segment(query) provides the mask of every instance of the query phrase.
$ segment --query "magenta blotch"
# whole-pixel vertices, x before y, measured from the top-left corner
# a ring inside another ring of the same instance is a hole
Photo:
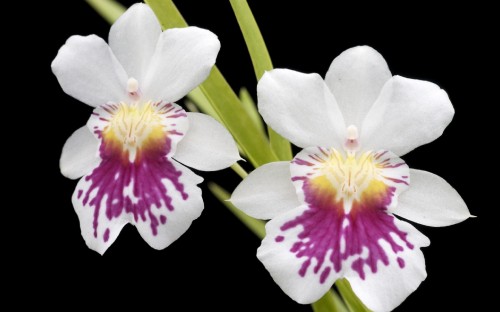
[[[360,200],[354,200],[350,211],[346,212],[344,208],[344,201],[336,199],[336,191],[324,176],[312,177],[309,168],[304,176],[293,176],[292,181],[302,181],[301,186],[307,208],[302,214],[283,224],[279,229],[284,233],[275,237],[275,242],[280,243],[286,240],[293,240],[290,251],[303,261],[298,272],[299,276],[305,276],[310,269],[315,274],[319,274],[319,283],[324,283],[333,270],[340,273],[347,261],[361,279],[365,279],[367,267],[373,274],[377,272],[379,265],[389,265],[390,258],[379,242],[384,241],[390,246],[390,251],[397,254],[407,249],[415,248],[407,239],[407,233],[398,229],[394,221],[394,217],[387,213],[387,208],[391,203],[396,191],[396,187],[383,184],[379,181],[374,184],[372,189],[367,189]],[[295,157],[292,165],[310,167],[314,165],[310,162]],[[380,163],[382,168],[398,168],[400,164],[393,165],[385,160]],[[298,227],[302,230],[295,236],[287,236],[286,232]],[[396,183],[408,184],[406,181],[388,177],[382,177]],[[397,263],[401,269],[405,267],[404,259],[397,257]],[[315,161],[324,161],[316,155],[308,155]],[[376,160],[386,153],[374,154]],[[315,264],[312,268],[313,258]]]
[[[349,214],[345,214],[341,202],[334,206],[325,206],[325,202],[317,201],[309,184],[305,179],[304,186],[308,208],[304,213],[293,220],[285,223],[281,228],[283,232],[301,225],[305,228],[298,235],[298,241],[294,243],[290,251],[296,254],[297,258],[305,258],[299,273],[304,277],[314,257],[319,262],[313,267],[313,272],[317,275],[324,262],[328,251],[333,250],[329,259],[333,264],[333,269],[338,273],[342,268],[342,262],[351,257],[355,258],[351,266],[363,280],[365,277],[364,266],[367,265],[373,273],[377,272],[378,261],[385,265],[389,265],[389,259],[379,242],[380,238],[390,244],[393,252],[397,253],[404,250],[404,246],[399,245],[391,236],[391,232],[395,234],[405,243],[407,248],[413,249],[413,245],[406,240],[407,233],[399,230],[394,223],[394,217],[386,213],[386,207],[390,202],[394,189],[389,187],[385,196],[372,205],[362,204],[354,208]],[[320,277],[320,283],[324,282],[330,273],[330,270],[324,270]],[[367,259],[360,258],[364,246],[369,250]],[[341,251],[341,239],[345,240],[345,250]],[[344,229],[342,226],[346,219],[348,224]],[[278,240],[279,235],[275,240],[281,243],[282,239]],[[309,241],[304,242],[307,237]],[[397,260],[401,267],[401,262]]]

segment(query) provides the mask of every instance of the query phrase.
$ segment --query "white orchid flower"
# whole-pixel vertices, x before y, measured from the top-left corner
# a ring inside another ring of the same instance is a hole
[[[267,164],[253,171],[234,191],[231,201],[239,208],[251,216],[262,219],[271,219],[266,226],[266,236],[257,252],[258,257],[284,292],[299,303],[312,303],[324,295],[338,278],[346,278],[359,298],[373,311],[386,311],[394,309],[426,279],[425,261],[420,248],[428,246],[429,240],[410,224],[397,219],[394,215],[429,226],[444,226],[461,222],[470,216],[468,209],[458,193],[440,177],[425,171],[410,169],[400,157],[417,147],[437,139],[452,119],[454,110],[446,92],[433,83],[392,75],[383,57],[373,49],[365,46],[348,49],[333,61],[324,81],[318,74],[305,74],[285,69],[276,69],[266,73],[257,85],[259,110],[264,119],[272,128],[297,146],[303,148],[291,162],[276,162]]]
[[[60,50],[51,66],[64,92],[95,108],[86,126],[79,129],[70,137],[64,146],[60,162],[61,172],[69,178],[75,179],[84,176],[79,182],[73,196],[73,205],[79,217],[82,235],[90,248],[102,254],[115,240],[126,223],[134,224],[147,243],[157,249],[165,248],[183,234],[201,213],[204,207],[200,189],[196,186],[203,180],[184,165],[200,170],[218,170],[229,166],[239,159],[237,147],[228,131],[211,117],[197,113],[187,113],[175,103],[207,78],[220,48],[219,40],[211,31],[193,27],[162,31],[160,25],[151,9],[145,4],[135,4],[110,29],[109,44],[97,36],[72,36]]]

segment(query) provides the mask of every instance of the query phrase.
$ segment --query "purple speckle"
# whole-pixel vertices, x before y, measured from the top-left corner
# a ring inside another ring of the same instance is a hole
[[[284,236],[278,235],[280,236],[275,237],[275,241],[278,242],[282,242],[284,240]]]
[[[320,276],[320,283],[323,284],[328,277],[331,271],[331,267],[326,267],[322,272]]]
[[[161,224],[165,224],[167,220],[167,217],[164,215],[160,215],[160,220]]]
[[[77,197],[79,200],[83,192],[83,190],[78,190]]]
[[[107,242],[109,239],[110,232],[109,228],[107,228],[104,233],[103,238],[104,242]]]
[[[400,268],[404,268],[405,267],[405,263],[404,259],[403,259],[399,257],[397,259],[398,264]]]

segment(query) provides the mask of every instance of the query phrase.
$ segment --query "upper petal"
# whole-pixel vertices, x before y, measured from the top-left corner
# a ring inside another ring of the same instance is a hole
[[[463,221],[471,216],[465,203],[457,191],[442,178],[429,172],[412,169],[410,170],[411,182],[409,189],[400,195],[398,206],[391,212],[411,221],[430,226],[446,226],[458,223]]]
[[[426,279],[425,260],[423,254],[419,248],[429,246],[429,240],[411,225],[394,218],[394,225],[401,231],[407,233],[406,240],[414,247],[403,249],[397,253],[393,252],[392,247],[382,241],[381,246],[388,257],[386,266],[379,263],[375,272],[366,269],[365,278],[362,278],[354,271],[347,272],[345,276],[349,281],[354,292],[368,308],[375,312],[391,311],[403,302],[412,292],[416,290],[422,281]]]
[[[220,43],[216,35],[207,30],[194,27],[168,29],[161,34],[143,83],[143,93],[146,98],[152,100],[163,100],[169,102],[177,101],[205,80],[208,76],[214,64],[220,48]]]
[[[252,217],[260,219],[270,219],[280,214],[297,207],[300,205],[294,188],[291,180],[290,167],[290,162],[275,162],[266,164],[252,171],[237,187],[234,191],[231,197],[231,201],[236,207]]]
[[[52,64],[52,70],[64,91],[69,95],[91,106],[96,107],[110,102],[118,102],[127,99],[126,87],[127,75],[124,69],[119,63],[109,47],[104,40],[94,35],[84,37],[80,36],[73,36],[68,39],[66,43],[62,46]]]
[[[453,117],[454,110],[446,92],[433,83],[424,81],[395,76],[384,85],[383,90],[363,122],[360,139],[361,144],[367,149],[384,149],[389,150],[400,156],[404,155],[418,146],[431,142],[440,136]]]
[[[98,152],[99,142],[96,138],[90,131],[87,126],[83,126],[74,132],[68,139],[64,145],[60,160],[60,170],[63,175],[71,179],[76,179],[91,172],[93,168],[99,164],[99,159]]]
[[[333,96],[321,77],[316,74],[305,74],[285,69],[275,69],[265,73],[258,83],[257,90],[259,112],[267,123],[277,132],[299,147],[320,146],[342,146],[345,135],[345,124],[341,113]]]
[[[347,50],[334,59],[325,77],[325,81],[334,95],[343,114],[346,125],[353,125],[360,127],[364,118],[379,95],[384,85],[392,76],[387,64],[382,55],[372,48],[367,46],[358,46]]]
[[[109,44],[113,52],[124,68],[129,77],[133,77],[140,82],[144,79],[145,72],[148,68],[159,37],[161,33],[161,27],[156,17],[150,7],[144,4],[139,3],[130,7],[112,26],[109,35]]]
[[[211,117],[207,115],[199,113],[187,113],[189,124],[189,129],[186,134],[177,145],[177,149],[173,157],[178,161],[185,165],[199,170],[210,171],[220,170],[230,166],[240,159],[238,149],[234,140],[229,132],[221,124]]]

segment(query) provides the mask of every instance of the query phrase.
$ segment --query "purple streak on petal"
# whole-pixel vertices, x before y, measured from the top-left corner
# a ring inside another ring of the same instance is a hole
[[[375,160],[377,160],[388,152],[389,151],[384,151],[377,153],[375,156]]]
[[[109,228],[107,228],[104,233],[103,238],[104,242],[107,242],[109,239],[110,232]]]
[[[314,164],[306,161],[299,158],[296,158],[291,162],[296,164],[298,165],[313,166],[314,166]]]
[[[182,133],[175,130],[171,130],[167,132],[170,134],[175,135],[182,135]]]
[[[323,271],[320,276],[320,283],[323,284],[328,277],[331,271],[331,267],[326,267]]]
[[[389,177],[385,176],[382,176],[386,179],[392,181],[396,183],[400,183],[404,184],[409,185],[409,183],[403,180]]]

